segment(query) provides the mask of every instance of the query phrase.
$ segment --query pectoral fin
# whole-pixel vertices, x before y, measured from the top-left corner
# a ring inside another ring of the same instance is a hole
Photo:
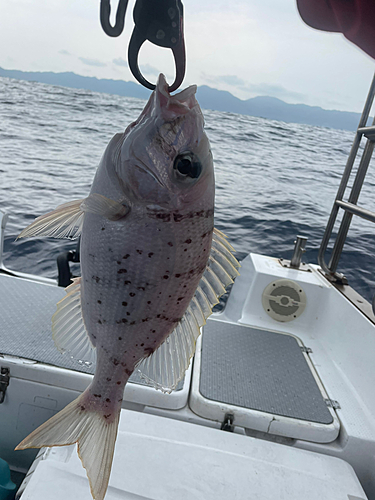
[[[55,210],[37,218],[35,221],[21,232],[17,239],[25,237],[49,237],[75,239],[81,234],[84,216],[85,212],[88,212],[100,215],[112,221],[119,220],[129,213],[130,207],[99,194],[93,193],[84,199],[76,200],[59,206]]]

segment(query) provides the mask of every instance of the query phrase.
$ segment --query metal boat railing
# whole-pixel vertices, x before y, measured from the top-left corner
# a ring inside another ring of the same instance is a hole
[[[375,75],[374,75],[352,146],[330,216],[321,244],[318,256],[318,262],[320,266],[330,280],[343,284],[347,284],[347,280],[343,274],[337,272],[338,265],[352,219],[353,215],[355,215],[375,223],[375,213],[361,207],[357,205],[358,200],[373,152],[375,144],[375,117],[372,126],[366,126],[375,96]],[[347,201],[343,200],[358,152],[362,137],[367,139],[349,196]],[[335,223],[340,209],[344,210],[344,212],[333,246],[329,262],[326,263],[325,257],[328,245],[331,240]]]

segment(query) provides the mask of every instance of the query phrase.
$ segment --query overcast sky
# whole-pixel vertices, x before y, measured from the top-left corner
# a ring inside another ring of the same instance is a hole
[[[306,26],[300,18],[294,0],[184,0],[185,16],[185,36],[187,52],[187,72],[183,86],[194,83],[229,91],[241,99],[262,95],[277,97],[289,103],[302,103],[340,110],[361,111],[375,67],[374,61],[340,35],[317,31]],[[17,69],[27,71],[72,71],[81,75],[135,81],[126,64],[127,47],[133,27],[132,13],[134,1],[129,1],[124,33],[119,38],[111,38],[104,34],[99,23],[99,0],[0,0],[0,66],[6,69]],[[145,44],[140,55],[140,64],[149,81],[155,81],[158,72],[164,72],[172,82],[174,74],[172,51]],[[112,0],[113,12],[118,2]]]

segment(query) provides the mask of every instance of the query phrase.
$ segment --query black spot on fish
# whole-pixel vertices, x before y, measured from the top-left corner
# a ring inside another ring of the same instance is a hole
[[[114,358],[113,363],[116,367],[119,363],[119,360],[115,359]]]
[[[181,222],[179,221],[183,220],[184,216],[181,214],[177,213],[173,213],[173,218],[175,222]]]
[[[137,322],[133,321],[129,324],[132,325],[133,325]]]
[[[169,245],[167,246],[173,247],[173,243],[171,242],[166,243]]]
[[[104,231],[105,229],[105,227],[102,227],[101,230]]]
[[[125,280],[124,282],[124,286],[125,285],[131,284],[131,281],[129,280]]]
[[[106,379],[108,382],[112,381],[110,380],[112,379],[107,377]]]
[[[129,296],[134,297],[136,294],[134,292],[130,292],[129,295]]]
[[[139,290],[144,291],[145,291],[145,287],[140,286],[136,288]]]
[[[171,217],[171,215],[170,213],[158,212],[151,212],[151,210],[148,214],[149,217],[161,220],[164,222],[169,222]]]
[[[149,318],[145,318],[141,320],[143,321],[141,322],[147,322]]]
[[[104,415],[104,418],[108,419],[111,415],[112,414],[106,414],[108,415]]]
[[[147,304],[151,304],[151,301],[147,301]]]
[[[126,315],[129,316],[130,316],[130,312],[126,312]]]
[[[141,255],[143,252],[142,250],[136,249],[136,252]]]
[[[141,346],[142,348],[144,345],[144,343],[142,343]]]
[[[99,394],[93,394],[93,396],[97,398],[101,398],[102,396]]]
[[[127,254],[123,256],[123,259],[126,259],[130,257],[130,254]]]
[[[100,280],[101,279],[97,276],[92,276],[92,278],[97,284]]]
[[[106,398],[106,402],[111,402],[110,398]]]
[[[154,349],[150,347],[146,347],[145,349],[144,347],[144,351],[147,356],[150,356],[154,351]]]
[[[121,341],[122,339],[122,337],[118,337],[118,340]]]
[[[180,274],[175,274],[175,277],[178,278],[182,275]]]
[[[100,304],[102,303],[101,300],[97,300],[97,303]]]
[[[190,244],[192,241],[190,238],[186,240],[185,243]]]
[[[124,370],[127,375],[130,376],[132,372],[132,371],[127,368],[124,369],[126,370]]]
[[[148,253],[148,257],[151,258],[154,254],[155,253],[152,252]]]
[[[117,264],[120,265],[121,263],[121,261],[117,261]]]
[[[81,411],[85,411],[85,406],[81,405],[80,407]]]
[[[165,279],[169,279],[169,276],[165,275],[162,277]]]
[[[127,270],[123,268],[121,269],[119,269],[117,273],[120,274],[128,273],[127,272]]]
[[[122,323],[126,323],[129,321],[125,318],[122,318],[121,322],[122,320]]]
[[[180,297],[176,300],[180,301],[183,300],[184,297]]]
[[[117,381],[116,384],[119,385],[121,384],[121,381]]]
[[[126,307],[128,304],[128,303],[124,301],[123,300],[122,305]]]
[[[99,318],[98,323],[101,324],[102,324],[102,322]]]
[[[186,250],[188,249],[184,249],[184,252],[188,251]]]

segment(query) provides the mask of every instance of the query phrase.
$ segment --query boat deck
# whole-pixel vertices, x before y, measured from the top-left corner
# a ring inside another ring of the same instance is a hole
[[[371,397],[374,383],[372,366],[363,360],[373,357],[370,352],[375,344],[373,325],[313,269],[309,272],[285,270],[275,259],[253,255],[242,261],[241,275],[236,281],[224,311],[211,317],[198,340],[194,364],[188,371],[180,389],[169,395],[146,386],[135,373],[125,390],[123,408],[167,418],[218,430],[223,426],[246,439],[250,436],[273,441],[325,455],[332,455],[345,460],[353,466],[369,498],[375,498],[374,459],[375,428],[372,409],[373,401]],[[0,273],[0,293],[2,308],[0,319],[0,367],[9,370],[10,380],[0,412],[2,427],[1,443],[2,457],[19,470],[27,470],[35,456],[35,451],[13,452],[15,445],[29,433],[75,398],[90,383],[94,367],[83,366],[57,350],[52,339],[51,318],[56,309],[56,303],[64,297],[64,290],[53,285]],[[261,299],[263,290],[277,278],[293,279],[305,290],[307,299],[306,310],[292,322],[280,322],[273,319],[263,309]],[[339,401],[341,409],[332,408],[335,399]]]

